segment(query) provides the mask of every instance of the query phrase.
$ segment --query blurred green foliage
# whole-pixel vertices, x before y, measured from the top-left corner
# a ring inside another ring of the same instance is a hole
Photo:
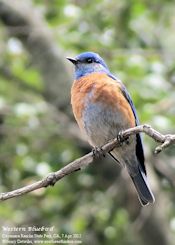
[[[147,123],[164,133],[169,133],[175,131],[175,54],[174,49],[175,37],[174,33],[175,13],[175,1],[122,0],[118,1],[106,0],[102,1],[70,0],[49,1],[33,0],[34,5],[43,15],[59,46],[70,56],[88,50],[98,52],[105,60],[113,73],[125,83],[132,96],[142,123]],[[1,24],[0,49],[1,56],[0,67],[0,154],[1,182],[0,191],[5,192],[28,184],[45,176],[50,172],[55,171],[68,163],[84,154],[85,150],[74,143],[74,139],[68,139],[62,134],[60,125],[54,119],[54,110],[44,99],[42,95],[43,89],[43,82],[39,71],[33,67],[30,61],[30,56],[20,41],[7,35],[3,24]],[[98,171],[99,165],[94,168],[91,166],[87,169],[66,177],[52,188],[37,191],[21,197],[9,200],[0,204],[1,224],[21,226],[27,225],[46,226],[55,226],[57,233],[82,233],[83,244],[120,244],[124,245],[145,244],[137,231],[132,230],[133,219],[129,216],[128,210],[123,208],[121,204],[120,195],[116,194],[117,184],[114,180],[118,169],[111,164],[113,175],[101,176],[102,170]],[[175,231],[175,198],[173,188],[164,177],[159,177],[160,184],[166,194],[170,195],[171,205],[171,210],[169,214],[169,230]],[[166,159],[166,166],[175,172],[174,167],[171,163],[175,162],[175,151],[172,147],[162,154],[162,158]],[[146,158],[148,162],[155,146],[155,142],[145,136]],[[6,70],[11,73],[11,77],[6,75]]]

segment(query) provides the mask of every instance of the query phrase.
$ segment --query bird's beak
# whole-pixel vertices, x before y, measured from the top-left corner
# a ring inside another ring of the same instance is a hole
[[[77,60],[74,58],[66,57],[66,59],[67,59],[72,63],[75,65],[77,64]]]

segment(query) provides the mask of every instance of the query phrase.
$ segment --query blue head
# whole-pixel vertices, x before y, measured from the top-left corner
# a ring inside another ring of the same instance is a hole
[[[96,53],[92,52],[85,52],[80,54],[74,58],[66,58],[75,65],[75,79],[78,79],[83,76],[90,74],[90,73],[99,72],[109,73],[109,70],[103,59]]]

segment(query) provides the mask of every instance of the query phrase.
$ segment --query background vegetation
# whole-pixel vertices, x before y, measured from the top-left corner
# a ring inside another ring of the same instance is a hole
[[[91,150],[89,145],[84,141],[75,123],[70,106],[70,88],[73,77],[73,69],[64,58],[89,50],[97,52],[104,58],[113,73],[124,82],[131,94],[142,123],[147,123],[163,133],[175,133],[175,53],[174,49],[175,39],[175,1],[121,0],[116,1],[108,0],[99,1],[75,0],[32,0],[0,0],[0,153],[1,183],[0,192],[5,192],[28,184],[41,178],[51,172],[59,169],[71,161]],[[107,245],[132,245],[159,244],[163,245],[174,244],[175,238],[175,150],[173,146],[157,156],[152,155],[156,144],[149,137],[144,137],[144,145],[149,179],[156,197],[156,203],[152,206],[141,208],[129,177],[110,159],[100,160],[86,169],[66,177],[53,187],[36,191],[27,195],[0,203],[0,224],[11,226],[55,226],[55,233],[76,234],[82,234],[82,244]]]

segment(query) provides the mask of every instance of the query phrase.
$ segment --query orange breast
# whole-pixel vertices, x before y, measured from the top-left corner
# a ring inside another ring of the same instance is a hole
[[[103,73],[93,73],[91,74],[83,77],[78,80],[74,81],[71,91],[71,102],[73,110],[73,112],[78,123],[81,128],[82,126],[82,113],[84,109],[87,96],[92,91],[92,95],[87,99],[91,100],[88,102],[92,102],[94,103],[98,102],[102,103],[107,107],[105,108],[109,107],[114,110],[115,113],[119,112],[123,114],[123,116],[129,123],[131,127],[135,127],[135,120],[132,109],[131,108],[128,102],[122,93],[121,88],[121,84],[115,80],[114,80],[107,75]]]
[[[94,79],[90,79],[89,76],[85,76],[78,80],[75,80],[71,89],[71,102],[73,110],[74,115],[77,121],[81,120],[83,111],[85,104],[86,98],[88,94],[89,93],[91,92],[95,82]]]

